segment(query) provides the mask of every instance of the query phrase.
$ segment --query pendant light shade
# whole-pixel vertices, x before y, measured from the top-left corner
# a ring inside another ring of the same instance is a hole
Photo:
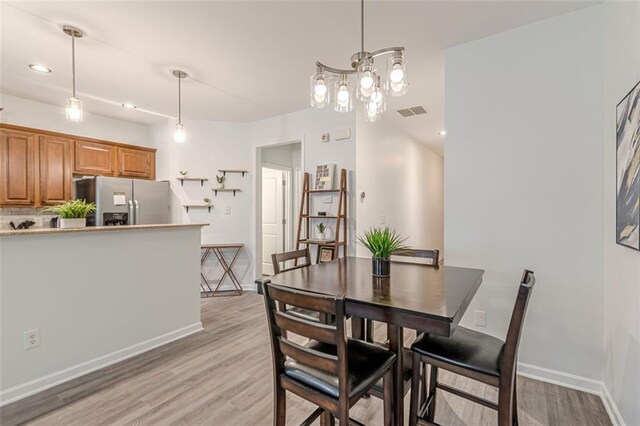
[[[83,122],[83,105],[81,100],[76,95],[75,60],[75,39],[83,37],[83,32],[75,27],[69,26],[63,26],[63,32],[71,37],[72,47],[72,95],[66,99],[65,108],[65,115],[67,120],[74,122]]]
[[[400,52],[396,52],[387,62],[387,85],[389,93],[393,96],[396,97],[404,95],[408,89],[406,60]]]
[[[342,75],[335,83],[335,95],[334,110],[337,112],[349,112],[353,110],[353,89],[349,82],[347,75]]]
[[[325,107],[329,102],[329,87],[327,77],[322,71],[323,70],[318,69],[316,73],[311,76],[310,93],[310,103],[312,107],[320,109]]]
[[[174,132],[174,141],[177,143],[186,143],[186,132],[181,120],[181,80],[189,75],[183,71],[177,70],[173,70],[172,75],[178,79],[178,122],[175,127]]]

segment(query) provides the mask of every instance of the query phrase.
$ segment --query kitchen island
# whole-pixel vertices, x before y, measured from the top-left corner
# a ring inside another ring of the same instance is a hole
[[[169,224],[97,227],[67,229],[1,230],[0,236],[0,404],[3,405],[201,330],[199,289],[201,224]],[[34,343],[34,330],[38,336]]]

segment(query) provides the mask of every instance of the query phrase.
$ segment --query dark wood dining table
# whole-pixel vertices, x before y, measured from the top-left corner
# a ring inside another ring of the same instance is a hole
[[[329,262],[289,271],[270,277],[272,284],[329,295],[344,295],[346,314],[353,317],[370,319],[386,323],[390,348],[398,356],[393,378],[393,425],[403,425],[404,391],[403,371],[404,367],[403,351],[404,327],[447,337],[451,336],[481,284],[484,270],[449,266],[435,268],[428,265],[404,262],[392,262],[390,277],[380,278],[372,276],[371,258],[344,257]],[[354,327],[354,335],[363,332]],[[354,338],[363,338],[360,334]]]

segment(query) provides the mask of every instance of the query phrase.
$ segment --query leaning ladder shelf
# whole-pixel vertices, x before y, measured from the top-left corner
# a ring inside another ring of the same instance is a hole
[[[340,257],[340,249],[342,246],[342,256],[346,256],[347,224],[347,174],[345,168],[340,171],[339,189],[332,189],[314,190],[310,189],[310,176],[308,172],[304,174],[302,194],[300,205],[297,231],[296,242],[296,250],[301,248],[301,245],[308,246],[324,246],[333,248],[333,258]],[[321,216],[310,212],[311,207],[310,202],[311,195],[318,194],[326,195],[332,193],[338,195],[338,206],[336,215],[328,216]],[[319,240],[310,237],[311,225],[311,219],[322,219],[335,221],[335,238],[332,240]]]

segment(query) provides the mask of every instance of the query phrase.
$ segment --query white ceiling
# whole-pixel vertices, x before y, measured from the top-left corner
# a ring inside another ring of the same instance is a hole
[[[157,2],[12,2],[2,3],[1,92],[53,104],[61,104],[69,93],[71,85],[70,40],[59,28],[64,24],[75,25],[88,35],[77,42],[77,89],[87,111],[141,123],[151,123],[163,116],[176,116],[177,81],[169,72],[177,67],[186,71],[193,77],[183,83],[183,117],[187,119],[247,122],[308,108],[309,79],[317,59],[330,66],[348,68],[350,56],[359,49],[359,1]],[[585,1],[495,1],[429,1],[417,2],[395,1],[369,1],[365,3],[366,23],[365,47],[370,50],[399,45],[405,46],[408,59],[410,90],[404,97],[391,99],[383,119],[391,121],[441,154],[443,140],[438,134],[444,124],[444,56],[443,49],[593,4]],[[393,110],[422,104],[428,111],[427,115],[404,119]],[[28,63],[42,63],[53,69],[52,74],[38,74],[27,68]],[[139,107],[136,111],[126,110],[119,105],[130,101]]]

